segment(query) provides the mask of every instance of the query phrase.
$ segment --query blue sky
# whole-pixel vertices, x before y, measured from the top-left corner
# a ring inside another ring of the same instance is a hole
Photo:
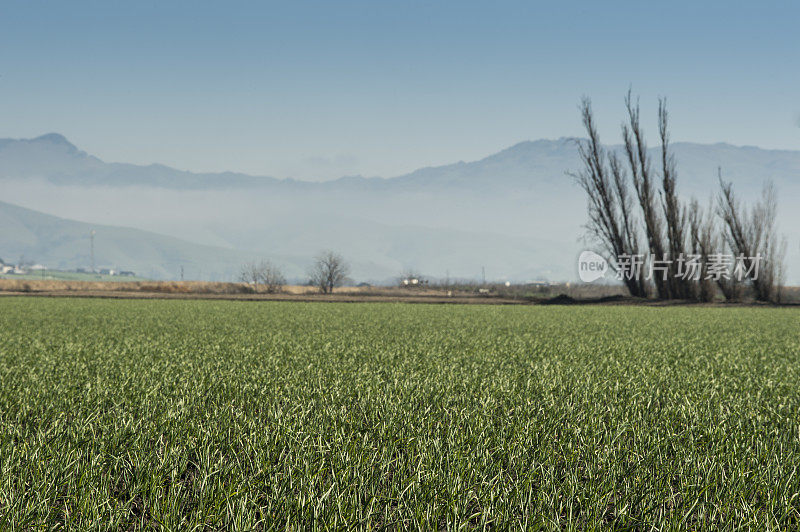
[[[576,105],[583,94],[592,96],[604,139],[617,142],[623,96],[630,85],[640,95],[652,137],[657,96],[668,96],[675,140],[730,143],[780,149],[800,149],[800,2],[449,2],[445,1],[345,2],[53,2],[0,0],[0,137],[29,137],[52,131],[61,132],[81,148],[108,161],[167,164],[189,170],[224,170],[320,180],[350,174],[393,176],[423,166],[478,159],[522,140],[581,134]]]

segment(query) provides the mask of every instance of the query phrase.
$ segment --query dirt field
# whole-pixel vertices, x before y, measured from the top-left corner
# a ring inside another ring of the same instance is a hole
[[[7,280],[0,279],[0,295],[29,295],[59,297],[80,297],[138,299],[211,299],[244,300],[324,301],[347,302],[369,301],[382,302],[489,304],[526,304],[526,299],[499,296],[495,294],[481,294],[453,292],[431,289],[408,289],[385,287],[344,287],[336,289],[333,294],[321,295],[315,287],[294,285],[284,286],[281,293],[268,293],[263,285],[256,287],[242,283],[219,283],[192,281],[142,282],[93,282],[71,281]]]
[[[644,300],[625,296],[619,287],[558,285],[545,291],[525,291],[523,286],[506,290],[500,287],[483,294],[472,288],[446,290],[433,288],[367,287],[338,287],[333,294],[320,294],[315,287],[299,285],[285,285],[280,293],[269,293],[265,286],[254,286],[243,283],[188,281],[90,282],[82,281],[24,280],[0,279],[0,295],[126,299],[203,299],[257,301],[379,302],[423,303],[434,304],[490,304],[494,305],[567,304],[644,305],[651,306],[698,305],[712,306],[753,305],[746,302],[733,304],[721,302],[703,304],[679,301]],[[784,305],[800,305],[800,287],[786,287],[784,291]]]

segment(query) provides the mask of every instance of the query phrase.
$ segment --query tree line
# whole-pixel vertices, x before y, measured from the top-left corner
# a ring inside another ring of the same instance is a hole
[[[734,191],[733,184],[724,180],[720,169],[717,177],[718,189],[704,208],[696,198],[685,200],[678,193],[677,162],[670,145],[669,116],[665,98],[658,101],[658,136],[660,148],[654,162],[651,157],[640,118],[640,106],[629,90],[624,100],[626,115],[621,127],[622,149],[608,148],[601,143],[589,98],[583,98],[579,107],[587,138],[576,140],[582,168],[571,175],[586,194],[588,211],[587,234],[597,245],[632,297],[711,301],[720,295],[729,301],[737,301],[749,293],[757,301],[780,302],[784,273],[785,240],[777,234],[777,193],[772,182],[765,182],[761,196],[750,205],[743,203]],[[326,295],[346,283],[350,267],[339,253],[325,251],[316,256],[308,274],[310,284]],[[270,293],[280,291],[287,282],[280,268],[268,261],[246,263],[242,268],[239,280],[254,285],[263,285]],[[422,278],[410,272],[405,278]]]
[[[321,293],[326,294],[332,293],[334,289],[343,285],[346,281],[350,271],[349,266],[342,256],[335,252],[328,250],[321,253],[315,257],[313,264],[309,271],[309,284],[318,288]],[[240,281],[257,286],[264,286],[268,293],[276,293],[281,291],[286,282],[285,277],[281,269],[270,261],[263,260],[258,262],[249,262],[243,265],[239,277]]]
[[[640,107],[628,91],[625,100],[626,117],[621,128],[622,150],[608,149],[601,143],[589,98],[584,98],[579,107],[587,138],[577,141],[582,167],[580,171],[570,174],[586,193],[589,220],[586,226],[588,236],[596,242],[632,296],[703,301],[712,301],[720,292],[727,301],[739,300],[748,289],[757,301],[780,301],[784,272],[785,240],[779,237],[776,224],[777,196],[773,183],[765,182],[761,197],[748,207],[736,195],[731,182],[726,182],[719,171],[717,192],[705,208],[694,198],[686,202],[678,194],[676,160],[669,143],[669,117],[665,98],[658,101],[658,132],[660,148],[655,165],[651,159],[640,118]],[[637,258],[650,275],[630,275],[631,258]],[[731,275],[737,267],[750,276]],[[686,275],[690,264],[693,268],[692,275]]]

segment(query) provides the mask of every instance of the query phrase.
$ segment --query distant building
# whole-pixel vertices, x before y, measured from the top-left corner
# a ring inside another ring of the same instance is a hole
[[[120,271],[119,274],[119,276],[131,277],[135,277],[135,273],[132,271]]]
[[[546,287],[552,285],[548,281],[544,281],[536,280],[534,281],[529,281],[525,282],[526,286],[537,287]]]
[[[117,271],[113,269],[107,268],[103,268],[99,270],[100,275],[105,275],[112,276],[117,275]]]
[[[400,285],[403,287],[412,288],[417,287],[424,286],[428,285],[428,281],[417,277],[408,277],[400,280]]]

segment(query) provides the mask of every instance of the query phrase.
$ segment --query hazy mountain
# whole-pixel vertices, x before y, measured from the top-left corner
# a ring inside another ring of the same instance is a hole
[[[0,201],[0,249],[5,260],[15,262],[22,258],[40,263],[54,269],[71,270],[78,268],[89,268],[91,264],[90,245],[90,231],[95,230],[95,263],[98,268],[111,268],[134,271],[139,275],[157,279],[178,277],[182,264],[189,274],[204,271],[206,277],[228,278],[235,275],[243,262],[254,256],[250,253],[195,244],[175,238],[129,228],[86,224],[52,216],[6,203]]]
[[[220,189],[266,187],[270,188],[310,190],[351,189],[404,189],[420,187],[485,189],[550,185],[562,187],[570,181],[564,173],[580,167],[573,139],[525,141],[477,161],[420,169],[408,174],[388,179],[351,176],[320,183],[234,173],[196,173],[178,170],[157,163],[146,166],[118,163],[107,163],[80,150],[60,134],[51,133],[32,139],[0,139],[0,179],[10,180],[39,178],[58,185],[103,186],[121,187],[140,186],[193,190],[212,188]],[[800,174],[800,151],[768,150],[747,146],[739,147],[723,143],[710,145],[678,142],[672,146],[679,163],[679,173],[683,185],[690,191],[703,191],[708,184],[715,182],[718,168],[722,168],[724,177],[742,185],[761,183],[765,179],[772,179],[779,185],[788,182],[794,184]],[[650,148],[655,164],[658,155],[657,148]]]
[[[80,150],[60,134],[51,133],[32,139],[0,139],[0,179],[24,179],[39,178],[58,185],[105,186],[153,186],[171,188],[221,188],[253,186],[265,183],[277,183],[276,178],[256,177],[229,172],[200,174],[182,171],[159,164],[144,166],[119,163],[107,163]]]
[[[188,278],[234,281],[243,262],[265,257],[262,253],[194,244],[183,240],[137,229],[91,224],[64,219],[6,203],[0,202],[0,248],[6,260],[15,261],[22,257],[41,263],[51,268],[68,270],[91,266],[89,231],[95,231],[95,261],[97,266],[134,271],[141,275],[156,279],[175,279],[182,265]],[[272,230],[278,234],[270,236],[276,242],[290,242],[316,250],[325,249],[326,242],[338,234],[359,234],[355,247],[348,249],[353,275],[358,279],[386,282],[406,268],[435,256],[433,263],[446,272],[449,260],[470,265],[470,274],[476,274],[484,267],[496,272],[501,269],[503,261],[523,267],[533,262],[536,250],[545,251],[549,243],[542,240],[524,242],[495,235],[477,234],[417,227],[392,228],[356,220],[337,220],[334,224],[320,223],[315,231],[300,227]],[[313,254],[292,258],[278,252],[270,254],[270,258],[282,268],[288,277],[296,282],[303,282]],[[544,266],[525,272],[537,277],[557,274],[558,261],[541,261]],[[453,271],[454,278],[460,273],[458,268]],[[358,260],[362,255],[372,260]]]
[[[353,262],[355,277],[380,281],[398,274],[402,268],[413,267],[433,276],[479,277],[482,265],[490,278],[522,280],[538,277],[560,280],[575,278],[574,257],[588,245],[580,242],[585,217],[585,198],[566,172],[580,168],[573,139],[525,141],[481,160],[421,169],[403,176],[385,179],[353,176],[322,183],[316,183],[232,174],[196,174],[158,165],[144,166],[106,163],[79,150],[60,135],[52,134],[29,140],[0,140],[0,182],[4,201],[85,223],[132,227],[222,249],[236,249],[268,257],[293,257],[286,266],[301,275],[313,255],[325,247],[339,250]],[[768,150],[723,144],[705,145],[675,142],[681,194],[698,197],[704,205],[717,187],[717,167],[722,167],[725,178],[733,181],[740,196],[747,201],[759,192],[764,179],[773,179],[781,194],[780,226],[789,236],[789,279],[800,283],[798,242],[798,216],[792,202],[800,197],[800,152]]]

